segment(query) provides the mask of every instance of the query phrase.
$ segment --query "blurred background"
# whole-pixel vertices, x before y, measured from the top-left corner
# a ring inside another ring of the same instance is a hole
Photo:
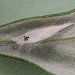
[[[0,25],[4,24],[17,20],[30,17],[37,16],[47,15],[61,12],[70,10],[75,8],[75,0],[0,0]]]

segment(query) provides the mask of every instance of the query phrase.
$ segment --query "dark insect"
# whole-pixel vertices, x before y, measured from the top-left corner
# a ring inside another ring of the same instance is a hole
[[[24,41],[27,41],[29,37],[25,36],[22,37],[24,37]]]

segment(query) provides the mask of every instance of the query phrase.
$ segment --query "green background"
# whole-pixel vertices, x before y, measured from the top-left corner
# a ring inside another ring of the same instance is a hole
[[[0,54],[0,75],[55,75],[51,73],[51,74],[38,66],[28,61],[17,58],[9,57],[10,56],[5,56]]]
[[[3,24],[4,24],[17,20],[21,19],[35,16],[39,16],[51,14],[57,13],[70,10],[75,8],[75,0],[0,0],[0,25]]]

